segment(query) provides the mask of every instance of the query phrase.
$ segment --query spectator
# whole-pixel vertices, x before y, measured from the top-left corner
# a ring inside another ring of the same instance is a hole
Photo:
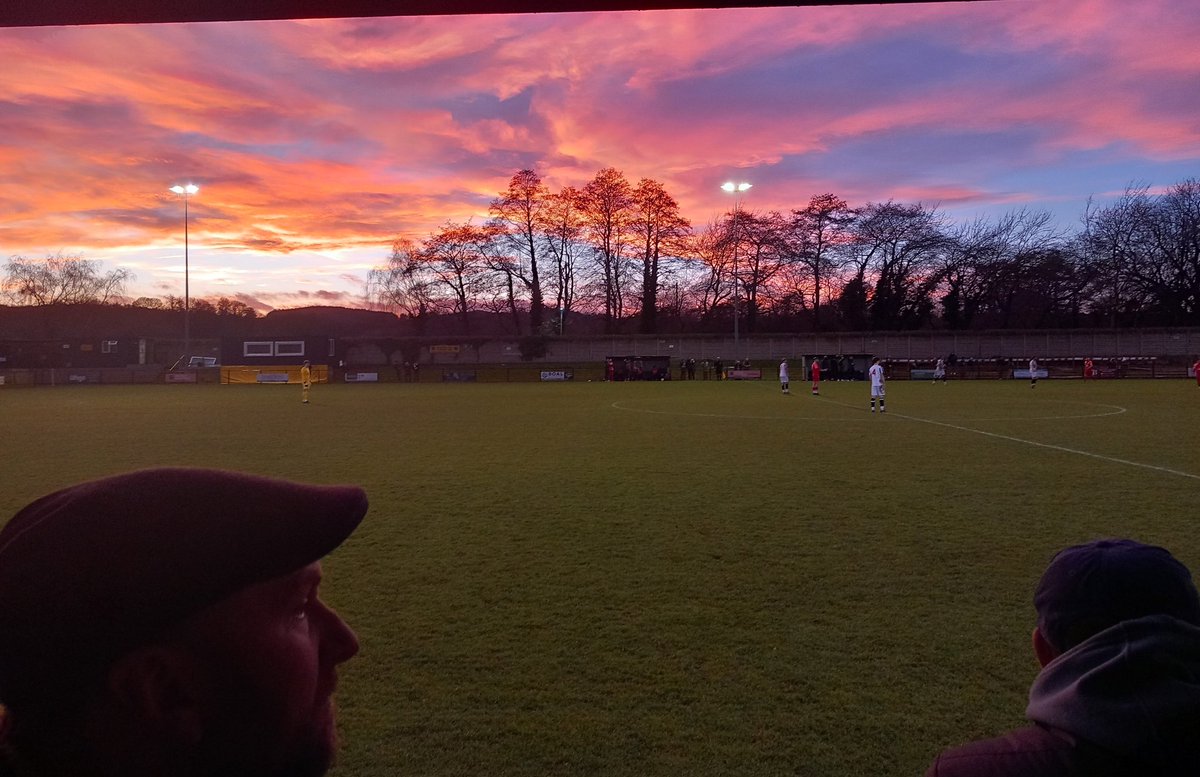
[[[1163,548],[1122,539],[1097,541],[1064,549],[1053,558],[1034,593],[1038,622],[1032,633],[1033,651],[1042,668],[1030,690],[1026,716],[1033,724],[994,739],[969,743],[942,753],[927,771],[927,777],[1081,775],[1097,777],[1148,777],[1195,774],[1200,763],[1200,596],[1187,568]]]
[[[320,559],[348,538],[368,510],[366,495],[356,487],[306,485],[222,471],[172,468],[141,471],[80,484],[40,498],[16,514],[0,533],[0,691],[7,742],[0,752],[0,774],[45,777],[191,777],[201,775],[321,775],[330,767],[335,751],[334,691],[337,666],[357,654],[358,640],[344,621],[319,599]]]

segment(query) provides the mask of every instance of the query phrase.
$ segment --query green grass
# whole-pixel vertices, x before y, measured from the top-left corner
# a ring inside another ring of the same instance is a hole
[[[363,653],[345,668],[340,696],[344,751],[335,777],[409,775],[913,775],[943,747],[1019,724],[1035,666],[1028,644],[1033,586],[1053,551],[1097,536],[1122,535],[1163,544],[1200,571],[1200,536],[1193,525],[1200,488],[1200,391],[1191,381],[1056,382],[890,383],[888,415],[869,415],[864,384],[826,384],[819,400],[799,381],[785,398],[774,382],[662,384],[320,385],[302,407],[297,386],[162,386],[0,390],[0,438],[5,446],[0,511],[5,517],[41,493],[78,480],[143,466],[170,464],[219,466],[318,482],[358,482],[369,491],[373,508],[360,530],[326,562],[326,594],[359,632]]]

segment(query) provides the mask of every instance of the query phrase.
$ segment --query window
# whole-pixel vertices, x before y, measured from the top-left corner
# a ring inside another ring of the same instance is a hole
[[[305,355],[305,345],[304,341],[277,341],[274,343],[275,355],[278,356],[301,357]]]
[[[114,340],[106,340],[101,342],[101,352],[105,354],[113,354],[118,353],[118,341]]]
[[[268,357],[274,355],[273,347],[273,343],[269,341],[243,341],[243,355],[249,357]]]

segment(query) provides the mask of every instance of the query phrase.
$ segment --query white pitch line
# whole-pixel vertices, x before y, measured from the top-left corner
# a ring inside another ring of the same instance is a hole
[[[1068,400],[1054,400],[1041,400],[1045,402],[1058,402],[1064,404],[1080,404],[1109,409],[1113,412],[1106,412],[1064,415],[1026,416],[991,417],[969,419],[975,422],[1005,421],[1007,422],[1016,421],[1061,420],[1095,418],[1100,418],[1128,413],[1127,408],[1114,405],[1086,402],[1081,403]]]
[[[814,421],[860,422],[867,420],[858,417],[840,418],[835,419],[824,417],[795,415],[785,416],[768,416],[737,414],[703,413],[684,412],[676,410],[657,410],[622,406],[619,399],[611,404],[612,408],[628,412],[688,417],[748,420]]]
[[[1136,467],[1196,480],[1200,480],[1200,475],[1166,467],[1123,459],[1057,445],[1039,442],[938,421],[888,412],[891,417],[939,426],[956,430],[973,433],[989,437],[1092,458],[1108,462]],[[835,404],[846,407],[850,406],[835,402]]]
[[[934,425],[993,438],[1091,458],[1107,462],[1135,467],[1200,481],[1200,475],[1166,467],[1113,457],[1058,445],[1034,441],[939,421],[894,413],[887,414],[895,418]],[[662,411],[622,406],[619,400],[613,402],[611,407],[619,410],[652,414],[686,416],[708,418],[725,418],[755,420],[834,420],[841,422],[867,420],[858,418],[825,419],[801,416],[752,416],[741,414],[686,413],[675,410]],[[1096,414],[1084,416],[1061,416],[1022,420],[1052,420],[1076,418],[1099,417],[1124,413],[1128,409],[1113,405],[1096,405],[1100,407],[1114,408],[1117,412]],[[856,410],[862,410],[857,406],[819,397],[829,404]],[[1011,420],[1007,419],[981,419],[986,420]]]

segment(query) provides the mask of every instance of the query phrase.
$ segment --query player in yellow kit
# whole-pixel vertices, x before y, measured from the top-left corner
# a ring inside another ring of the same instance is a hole
[[[300,370],[300,376],[302,388],[302,403],[309,403],[309,393],[311,386],[311,370],[309,361],[305,360]]]

